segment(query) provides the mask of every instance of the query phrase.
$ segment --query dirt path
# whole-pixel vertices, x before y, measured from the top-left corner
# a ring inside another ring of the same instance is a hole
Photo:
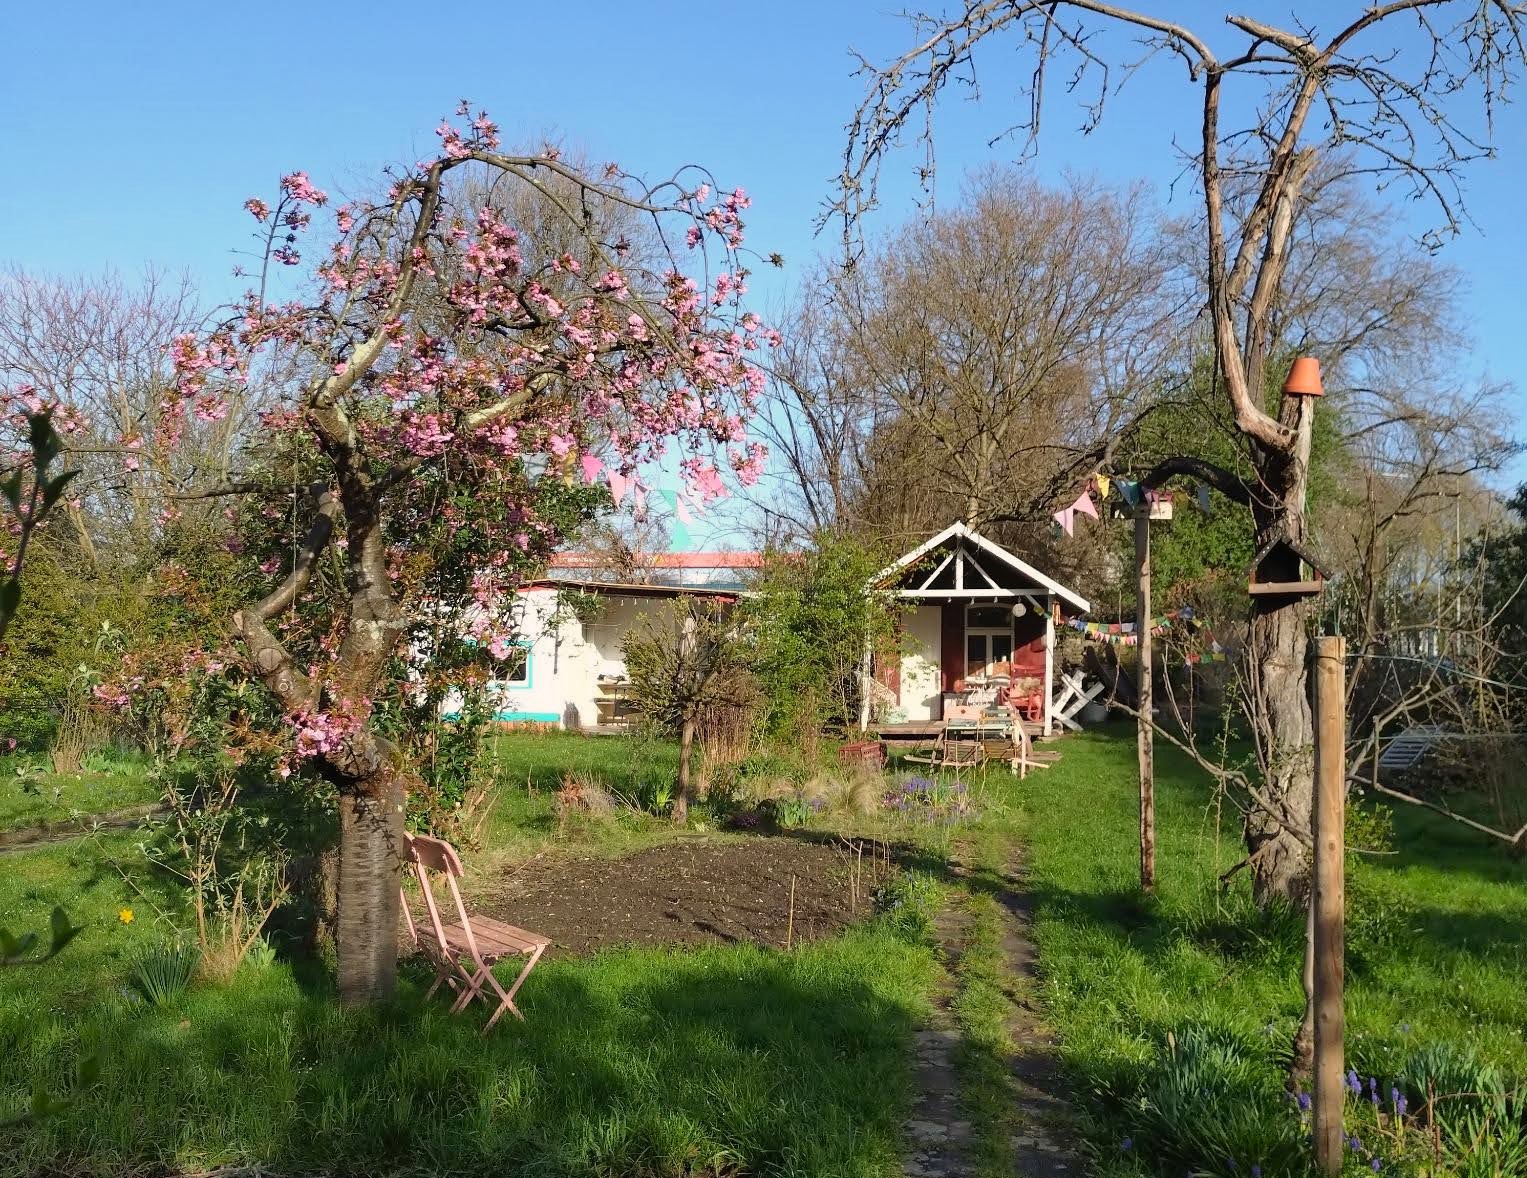
[[[908,1152],[902,1172],[910,1178],[964,1178],[975,1173],[966,1156],[971,1124],[961,1116],[956,1058],[960,1038],[950,1007],[954,995],[948,986],[935,997],[934,1011],[929,1023],[914,1034],[914,1097],[912,1113],[903,1126]],[[953,974],[963,945],[967,918],[962,910],[952,906],[941,913],[935,928],[942,954]]]
[[[951,874],[965,885],[990,887],[1001,914],[1000,946],[1003,990],[1008,1002],[1007,1031],[1013,1046],[1008,1062],[1013,1109],[1009,1173],[1026,1178],[1063,1178],[1085,1172],[1069,1131],[1070,1111],[1052,1037],[1037,1010],[1037,953],[1030,937],[1031,901],[1022,888],[1021,860],[1015,857],[1007,871],[995,876],[986,872],[978,886],[965,866],[951,864]],[[912,1178],[971,1178],[979,1172],[971,1159],[972,1125],[961,1108],[959,1057],[961,1038],[951,1011],[954,989],[960,985],[960,963],[970,919],[960,904],[948,907],[935,928],[950,975],[945,991],[936,996],[933,1017],[915,1036],[914,1108],[903,1128],[908,1150],[902,1173]]]
[[[168,809],[163,803],[155,802],[125,808],[98,815],[83,815],[77,819],[68,819],[51,823],[47,822],[0,831],[0,855],[76,838],[96,830],[126,829],[137,826],[147,817],[168,813]]]
[[[1022,856],[1016,849],[1005,876],[1005,886],[996,897],[1003,911],[1002,951],[1012,980],[1009,1032],[1015,1048],[1011,1063],[1020,1127],[1011,1139],[1014,1153],[1014,1174],[1026,1176],[1082,1174],[1085,1170],[1068,1128],[1071,1114],[1053,1036],[1039,1014],[1037,952],[1031,938],[1032,898],[1022,889]]]

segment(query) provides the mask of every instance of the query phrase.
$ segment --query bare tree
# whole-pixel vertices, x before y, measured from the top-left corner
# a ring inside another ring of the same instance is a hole
[[[945,85],[956,80],[977,88],[976,57],[1008,37],[1023,46],[1028,104],[1015,129],[1035,146],[1052,81],[1083,98],[1088,130],[1102,117],[1114,70],[1139,55],[1109,42],[1109,33],[1124,33],[1183,63],[1199,109],[1199,133],[1189,160],[1204,201],[1201,248],[1206,313],[1221,394],[1251,452],[1254,476],[1248,480],[1182,455],[1153,472],[1152,484],[1183,473],[1207,480],[1252,511],[1258,548],[1279,537],[1304,541],[1314,404],[1310,397],[1286,396],[1274,413],[1264,407],[1275,307],[1286,288],[1299,203],[1322,162],[1345,159],[1341,173],[1406,185],[1438,210],[1441,234],[1457,231],[1464,217],[1459,183],[1465,164],[1487,155],[1490,117],[1524,59],[1522,6],[1505,0],[1396,0],[1368,8],[1327,35],[1305,21],[1284,29],[1242,15],[1225,18],[1242,40],[1238,53],[1223,57],[1187,25],[1097,0],[980,0],[950,18],[918,16],[914,47],[882,67],[865,63],[869,92],[851,121],[837,210],[852,246],[861,216],[875,201],[879,172],[889,151],[910,130],[925,146],[924,176],[933,173],[933,113]],[[1245,823],[1257,897],[1304,897],[1308,888],[1313,729],[1306,678],[1309,601],[1263,597],[1253,607],[1247,650],[1248,681],[1264,786]],[[1481,128],[1460,121],[1473,108],[1484,111]],[[1251,110],[1250,123],[1237,126],[1228,111]]]
[[[671,816],[676,825],[687,821],[693,778],[693,754],[696,737],[704,712],[752,697],[747,654],[729,601],[689,596],[643,617],[641,624],[627,636],[624,649],[635,705],[647,720],[679,738],[679,762]]]
[[[189,479],[226,480],[258,407],[258,383],[237,390],[219,420],[188,422],[185,439],[172,452],[163,446],[159,428],[172,378],[169,351],[174,338],[196,328],[201,320],[195,290],[188,279],[148,270],[134,283],[111,271],[97,277],[44,277],[13,269],[0,277],[0,384],[25,385],[66,412],[70,425],[62,434],[64,461],[81,472],[61,508],[70,525],[71,537],[93,570],[101,572],[138,558],[161,532],[165,523],[187,508],[173,499],[174,485]]]
[[[990,169],[971,177],[959,205],[890,234],[850,271],[828,275],[810,287],[795,316],[775,373],[772,440],[788,466],[784,506],[812,531],[844,524],[899,540],[960,518],[977,526],[1048,523],[1058,497],[1073,489],[1153,400],[1187,317],[1167,272],[1167,244],[1141,191],[1117,192],[1079,179],[1051,189],[1011,169]]]

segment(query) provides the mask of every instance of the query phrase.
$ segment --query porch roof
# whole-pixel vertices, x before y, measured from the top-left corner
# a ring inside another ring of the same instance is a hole
[[[1055,596],[1079,613],[1091,612],[1088,600],[962,523],[958,521],[909,552],[871,579],[871,588],[911,599],[976,601],[1044,596]]]

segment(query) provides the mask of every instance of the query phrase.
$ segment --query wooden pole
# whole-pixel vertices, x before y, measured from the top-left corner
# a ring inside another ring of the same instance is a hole
[[[1345,640],[1340,636],[1318,638],[1315,663],[1316,732],[1315,739],[1314,875],[1310,926],[1314,1014],[1314,1126],[1317,1166],[1326,1173],[1339,1174],[1343,1164],[1344,1038],[1343,980],[1344,964],[1345,661]]]
[[[1139,767],[1140,816],[1140,881],[1143,892],[1153,892],[1156,884],[1153,755],[1150,533],[1149,506],[1142,504],[1135,519],[1135,543],[1137,566],[1138,701],[1137,744]]]

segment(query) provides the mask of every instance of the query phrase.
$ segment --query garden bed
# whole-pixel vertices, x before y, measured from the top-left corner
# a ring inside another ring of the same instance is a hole
[[[551,938],[556,950],[580,955],[614,945],[673,945],[750,943],[780,947],[790,935],[796,941],[820,939],[836,934],[871,911],[867,896],[854,897],[846,853],[831,844],[784,837],[755,837],[723,839],[685,839],[618,858],[559,856],[533,862],[484,887],[473,908]],[[794,884],[793,929],[791,918],[792,880]]]

